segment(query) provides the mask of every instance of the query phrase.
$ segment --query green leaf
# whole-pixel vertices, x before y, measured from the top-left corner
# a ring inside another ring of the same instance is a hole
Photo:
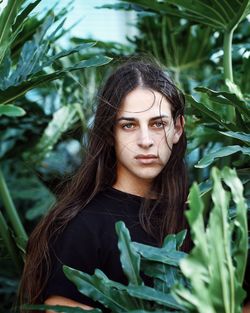
[[[250,12],[249,8],[250,6],[248,0],[239,1],[235,0],[228,1],[224,0],[216,1],[202,0],[204,1],[196,0],[191,1],[187,0],[166,0],[160,1],[134,0],[121,0],[125,2],[141,5],[144,8],[152,10],[158,12],[162,14],[169,14],[188,19],[214,28],[223,30],[232,29],[237,26],[240,21]]]
[[[116,232],[118,236],[118,247],[120,251],[120,258],[123,270],[127,277],[129,282],[129,284],[139,285],[143,284],[143,282],[140,276],[140,255],[137,253],[132,244],[129,232],[124,223],[124,222],[121,221],[116,223]]]
[[[170,250],[163,247],[164,248],[159,248],[146,245],[134,242],[133,243],[133,244],[137,252],[144,258],[148,260],[160,262],[164,264],[170,265],[178,267],[179,263],[179,261],[186,255],[183,251],[178,251],[175,249]]]
[[[233,257],[236,263],[235,274],[240,284],[244,283],[243,282],[244,276],[247,260],[248,242],[247,234],[248,230],[247,221],[247,207],[246,202],[243,195],[243,188],[241,180],[237,176],[236,170],[234,169],[224,168],[222,172],[222,176],[226,184],[230,187],[233,199],[236,204],[236,209],[237,213],[234,222],[235,231],[234,232],[235,237],[234,242],[235,247],[233,251]]]
[[[250,147],[247,147],[235,145],[233,146],[227,146],[219,149],[215,151],[208,154],[199,161],[195,166],[195,167],[200,168],[204,168],[208,166],[213,163],[216,158],[220,158],[228,156],[234,154],[238,152],[241,152],[246,155],[250,155]]]
[[[202,87],[196,87],[195,90],[199,92],[204,93],[208,95],[210,100],[213,101],[217,101],[225,105],[230,105],[236,108],[242,115],[246,116],[246,118],[250,119],[250,109],[249,105],[238,97],[236,94],[228,92],[222,91],[215,91],[208,88]]]
[[[150,287],[146,286],[137,286],[131,285],[127,288],[128,292],[131,296],[145,300],[154,301],[169,308],[180,310],[183,310],[183,306],[179,305],[178,303],[171,294],[167,294],[162,292],[160,292]]]
[[[5,7],[1,13],[0,16],[0,64],[1,64],[6,52],[10,46],[11,42],[9,39],[12,30],[12,26],[14,23],[19,10],[24,2],[24,0],[14,0],[12,1],[8,1]]]
[[[186,96],[187,100],[196,111],[203,116],[204,121],[209,122],[215,122],[220,125],[225,129],[227,130],[231,130],[234,129],[234,125],[233,125],[229,122],[223,119],[222,115],[219,114],[213,110],[203,103],[197,101],[191,96],[188,95]],[[195,112],[194,112],[195,114],[197,113]]]
[[[242,132],[238,132],[228,131],[226,132],[220,131],[220,133],[226,136],[233,138],[238,139],[246,143],[250,143],[250,138],[249,134]]]
[[[185,230],[183,230],[176,234],[176,249],[180,249],[185,239],[187,234],[187,230],[183,229]]]
[[[25,304],[27,305],[22,305],[22,310],[40,310],[42,311],[49,310],[57,312],[74,313],[86,313],[86,310],[79,307],[72,307],[56,305],[33,305]],[[88,313],[99,313],[103,312],[99,309],[95,309],[91,310],[87,310]]]
[[[6,104],[8,105],[0,105],[0,116],[3,115],[5,115],[11,117],[17,117],[22,116],[26,114],[25,110],[24,110],[21,108],[11,104]]]
[[[186,211],[186,214],[189,225],[192,225],[191,234],[192,232],[192,238],[195,244],[201,243],[200,247],[204,260],[207,256],[207,243],[204,234],[205,227],[203,219],[204,204],[203,203],[200,196],[200,191],[198,186],[195,182],[191,187],[190,192],[188,197],[188,201],[190,209],[190,210]]]
[[[69,129],[76,121],[78,118],[77,114],[77,110],[74,105],[68,105],[64,106],[54,113],[52,119],[49,123],[44,132],[41,138],[34,148],[28,151],[24,152],[23,157],[26,160],[33,161],[31,162],[37,163],[41,162],[52,150],[54,146],[57,142],[63,133]]]
[[[37,0],[33,2],[28,4],[20,14],[18,14],[17,19],[16,17],[15,23],[12,27],[12,29],[14,32],[21,28],[22,27],[24,22],[27,18],[30,12],[32,12],[37,6],[41,1],[42,0]]]
[[[99,66],[109,63],[112,59],[108,57],[102,56],[96,56],[81,62],[72,67],[69,67],[65,69],[56,71],[50,74],[43,74],[35,77],[16,86],[12,86],[4,90],[0,90],[0,103],[4,104],[11,102],[25,94],[28,91],[40,85],[50,81],[58,79],[62,77],[67,73],[85,68]]]
[[[109,280],[105,274],[101,271],[97,269],[92,276],[87,274],[80,271],[75,270],[67,266],[63,266],[63,270],[67,278],[75,284],[77,288],[82,294],[86,295],[96,301],[98,301],[107,307],[116,312],[124,312],[135,309],[140,308],[138,305],[138,300],[130,296],[126,291],[127,287],[119,283]]]
[[[221,312],[226,312],[230,313],[241,312],[241,305],[245,295],[241,285],[244,271],[244,266],[246,265],[247,241],[246,207],[243,197],[243,190],[241,182],[237,177],[236,172],[227,168],[220,172],[217,168],[212,168],[212,174],[213,184],[212,195],[213,207],[209,215],[209,219],[206,228],[202,211],[201,195],[196,183],[191,189],[189,197],[189,204],[190,208],[188,221],[190,225],[192,237],[194,242],[194,247],[188,256],[180,261],[180,266],[183,273],[189,280],[191,289],[184,288],[183,286],[178,286],[173,290],[179,302],[189,310],[201,313],[206,312],[214,313]],[[241,207],[237,206],[237,214],[239,214],[239,220],[235,217],[230,221],[228,217],[230,195],[228,191],[224,190],[222,183],[223,180],[230,187],[233,197],[234,202]],[[233,225],[238,224],[240,220],[243,224],[240,235],[235,241],[234,237],[234,230]],[[201,250],[206,251],[206,258]],[[243,262],[242,266],[237,263]],[[233,251],[238,251],[235,255]]]

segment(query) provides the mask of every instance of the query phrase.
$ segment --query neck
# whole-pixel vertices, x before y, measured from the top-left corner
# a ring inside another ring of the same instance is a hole
[[[143,181],[143,184],[141,181],[141,183],[139,182],[135,184],[127,184],[123,182],[116,181],[114,185],[112,187],[118,190],[131,194],[142,197],[146,197],[149,193],[151,185],[151,182],[147,182]]]

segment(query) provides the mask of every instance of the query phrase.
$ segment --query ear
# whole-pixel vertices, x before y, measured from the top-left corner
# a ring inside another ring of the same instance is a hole
[[[179,115],[176,120],[175,122],[174,129],[173,144],[179,143],[178,142],[180,138],[183,133],[185,122],[184,116],[180,115]]]

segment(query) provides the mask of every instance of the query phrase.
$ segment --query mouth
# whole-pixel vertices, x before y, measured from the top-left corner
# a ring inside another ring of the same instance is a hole
[[[139,162],[143,164],[148,164],[153,163],[159,158],[156,155],[150,154],[145,155],[141,154],[138,155],[134,158]]]

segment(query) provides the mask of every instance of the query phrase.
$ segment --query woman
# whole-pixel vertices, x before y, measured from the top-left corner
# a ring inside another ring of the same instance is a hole
[[[133,241],[154,245],[160,245],[166,235],[187,228],[183,213],[187,194],[186,171],[183,159],[186,147],[186,139],[183,128],[184,124],[184,97],[160,68],[150,63],[141,61],[130,61],[120,67],[109,77],[100,94],[93,128],[90,135],[86,159],[77,173],[66,187],[57,204],[39,224],[31,235],[28,245],[26,262],[20,291],[28,303],[40,303],[79,306],[86,309],[99,306],[97,303],[79,293],[74,285],[66,279],[62,271],[62,263],[93,275],[94,268],[99,268],[111,279],[126,284],[127,280],[121,269],[115,231],[115,222],[120,220],[124,221],[130,232]],[[143,276],[144,282],[151,284],[147,277]]]

